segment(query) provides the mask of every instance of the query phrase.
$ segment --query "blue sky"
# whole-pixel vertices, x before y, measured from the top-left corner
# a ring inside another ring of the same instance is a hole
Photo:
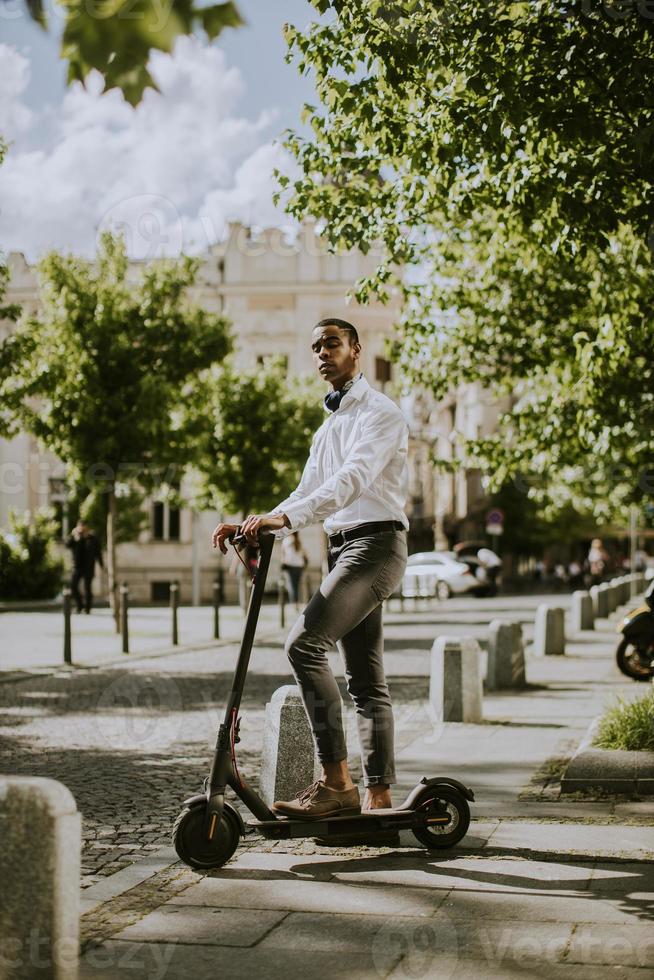
[[[51,13],[52,29],[46,34],[25,15],[23,0],[6,0],[0,47],[0,131],[11,139],[10,151],[0,171],[0,249],[24,251],[31,260],[53,247],[91,254],[100,228],[126,222],[132,227],[134,255],[145,247],[138,229],[153,216],[167,243],[163,251],[200,250],[223,233],[225,220],[238,219],[255,226],[286,221],[270,202],[273,166],[293,166],[272,142],[287,127],[296,126],[303,101],[313,100],[311,81],[286,64],[282,27],[286,20],[303,27],[316,16],[307,0],[238,0],[248,26],[224,32],[212,45],[198,38],[179,43],[172,57],[162,55],[152,64],[163,94],[151,93],[135,112],[115,93],[101,94],[99,80],[92,80],[88,90],[65,86],[65,64],[58,58],[57,13]]]

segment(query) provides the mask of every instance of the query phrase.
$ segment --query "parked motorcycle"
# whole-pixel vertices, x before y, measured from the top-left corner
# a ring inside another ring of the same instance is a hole
[[[629,612],[623,619],[618,628],[623,637],[616,651],[616,663],[623,674],[637,681],[648,681],[654,677],[654,580],[643,597],[645,604]]]

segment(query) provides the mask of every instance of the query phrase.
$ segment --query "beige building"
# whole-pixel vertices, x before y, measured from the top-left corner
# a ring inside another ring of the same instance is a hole
[[[385,356],[385,342],[391,335],[396,306],[348,304],[346,298],[355,281],[373,271],[377,257],[358,253],[335,255],[328,253],[308,222],[291,243],[276,228],[254,235],[243,225],[231,224],[226,241],[213,245],[204,256],[191,299],[210,310],[224,312],[233,323],[236,363],[249,368],[272,354],[285,356],[290,377],[314,372],[309,340],[312,325],[329,314],[355,322],[363,345],[362,368],[371,383],[393,395],[391,367]],[[433,547],[434,535],[439,548],[448,545],[442,530],[464,515],[481,491],[475,474],[437,475],[430,461],[430,453],[450,459],[459,453],[453,430],[473,434],[493,425],[493,414],[472,385],[447,402],[436,406],[429,397],[410,396],[401,402],[411,428],[411,483],[408,507],[415,547]],[[135,542],[121,544],[118,549],[119,577],[128,581],[135,601],[165,599],[171,580],[180,581],[182,601],[209,601],[220,560],[211,549],[211,532],[222,515],[212,512],[175,511],[162,502],[149,501],[149,526]],[[64,536],[67,532],[65,472],[62,462],[39,448],[34,439],[24,433],[9,441],[0,439],[0,526],[6,526],[9,509],[32,510],[49,504],[57,507]],[[10,282],[6,301],[19,303],[28,314],[39,310],[37,271],[17,252],[9,254]],[[324,546],[322,530],[314,526],[301,533],[315,571],[320,568]],[[133,263],[129,274],[137,281],[144,263]],[[13,325],[0,323],[3,336]]]

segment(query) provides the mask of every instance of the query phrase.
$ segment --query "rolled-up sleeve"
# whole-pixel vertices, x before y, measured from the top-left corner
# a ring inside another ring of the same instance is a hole
[[[322,520],[350,505],[379,478],[390,461],[399,453],[406,454],[407,424],[400,412],[386,412],[377,414],[364,425],[357,443],[337,472],[324,482],[307,493],[308,485],[304,489],[301,485],[276,510],[287,515],[293,531],[299,530],[311,524]]]

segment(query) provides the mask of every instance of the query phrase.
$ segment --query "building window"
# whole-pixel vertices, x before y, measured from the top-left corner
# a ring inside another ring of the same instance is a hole
[[[375,357],[375,380],[379,383],[384,384],[391,381],[391,374],[392,366],[390,361],[381,357]]]
[[[152,536],[153,540],[162,541],[178,541],[180,538],[180,512],[179,508],[173,507],[166,502],[158,501],[154,501],[152,507]]]

